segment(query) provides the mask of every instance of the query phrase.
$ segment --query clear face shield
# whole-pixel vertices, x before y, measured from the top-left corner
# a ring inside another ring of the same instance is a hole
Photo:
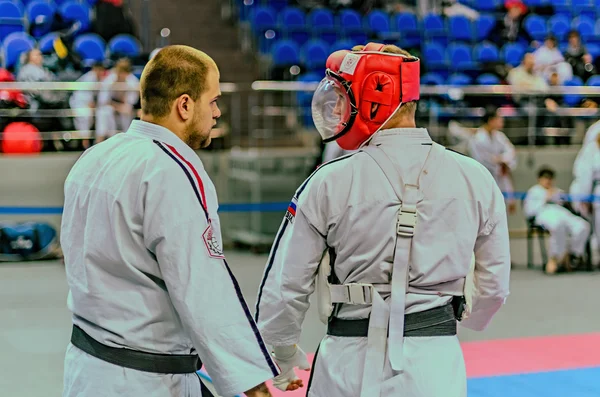
[[[343,132],[350,127],[356,115],[352,92],[346,85],[344,80],[328,70],[327,75],[320,83],[314,94],[311,106],[313,121],[324,142],[329,142],[334,140]]]

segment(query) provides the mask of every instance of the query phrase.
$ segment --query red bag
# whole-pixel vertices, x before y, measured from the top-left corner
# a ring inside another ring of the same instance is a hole
[[[41,152],[42,146],[42,138],[38,129],[30,123],[24,122],[14,122],[7,125],[2,135],[1,143],[2,147],[2,152],[9,155],[14,154],[36,154]]]
[[[22,108],[28,108],[28,103],[23,93],[19,90],[12,90],[0,89],[0,100],[4,105],[1,107],[8,108],[12,108],[16,106]],[[15,80],[14,76],[6,69],[0,68],[0,82],[14,82]]]

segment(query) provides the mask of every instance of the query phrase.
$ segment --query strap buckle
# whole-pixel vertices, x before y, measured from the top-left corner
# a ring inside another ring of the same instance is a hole
[[[345,284],[344,287],[346,288],[347,298],[347,304],[357,305],[372,304],[372,291],[373,287],[371,284],[355,283],[350,284]]]
[[[417,215],[416,206],[406,206],[404,204],[398,214],[397,223],[397,235],[405,237],[412,237],[417,223]]]

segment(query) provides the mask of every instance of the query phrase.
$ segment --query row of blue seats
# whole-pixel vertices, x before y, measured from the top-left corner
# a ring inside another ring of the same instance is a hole
[[[43,0],[49,3],[54,3],[59,6],[66,2],[73,1],[91,6],[94,6],[100,0]],[[14,3],[19,4],[23,6],[27,6],[30,3],[36,0],[8,0]]]
[[[480,68],[482,64],[500,62],[516,67],[520,64],[525,53],[532,49],[519,43],[508,43],[499,49],[495,44],[488,42],[483,42],[472,47],[463,43],[452,43],[447,48],[436,42],[430,42],[423,45],[422,50],[422,63],[427,71],[447,72],[458,71],[475,71]],[[271,52],[271,66],[276,67],[284,67],[294,65],[302,65],[309,70],[323,70],[328,54],[341,49],[350,49],[356,44],[361,44],[361,42],[354,42],[347,40],[342,40],[330,45],[323,40],[313,39],[301,46],[290,40],[280,40],[274,43]],[[600,44],[589,44],[586,49],[595,58],[600,57]]]
[[[600,40],[600,19],[596,19],[585,15],[580,15],[574,18],[561,14],[554,15],[548,18],[535,14],[531,14],[526,17],[524,21],[524,28],[533,39],[538,40],[542,40],[550,33],[562,40],[566,38],[569,31],[574,30],[579,32],[583,40]]]
[[[107,44],[99,35],[92,33],[86,33],[77,37],[73,45],[73,50],[81,57],[84,64],[88,64],[105,60],[108,55],[112,54],[116,54],[120,56],[135,57],[141,53],[142,47],[138,40],[134,37],[126,34],[118,35],[113,38]],[[39,41],[24,32],[15,32],[6,37],[2,43],[0,50],[2,57],[2,66],[8,69],[12,69],[17,63],[21,54],[37,47],[44,53],[49,53],[53,51],[53,43],[58,33],[51,33],[44,36]]]
[[[52,23],[57,13],[61,16],[63,20],[69,23],[78,21],[81,23],[80,32],[84,32],[89,30],[91,22],[91,10],[88,4],[73,0],[64,1],[60,6],[51,1],[41,0],[31,0],[25,8],[19,3],[14,2],[10,0],[0,0],[0,40],[2,40],[11,33],[18,32],[24,32],[28,25],[36,23],[37,28],[33,30],[33,34],[37,39],[50,32]]]

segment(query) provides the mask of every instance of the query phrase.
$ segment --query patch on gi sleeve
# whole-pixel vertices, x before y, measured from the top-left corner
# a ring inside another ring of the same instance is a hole
[[[285,217],[290,223],[293,223],[295,218],[297,207],[297,199],[298,198],[294,197],[288,207]]]
[[[202,236],[209,255],[214,258],[224,259],[224,255],[223,250],[217,237],[215,234],[210,222],[208,226]]]

